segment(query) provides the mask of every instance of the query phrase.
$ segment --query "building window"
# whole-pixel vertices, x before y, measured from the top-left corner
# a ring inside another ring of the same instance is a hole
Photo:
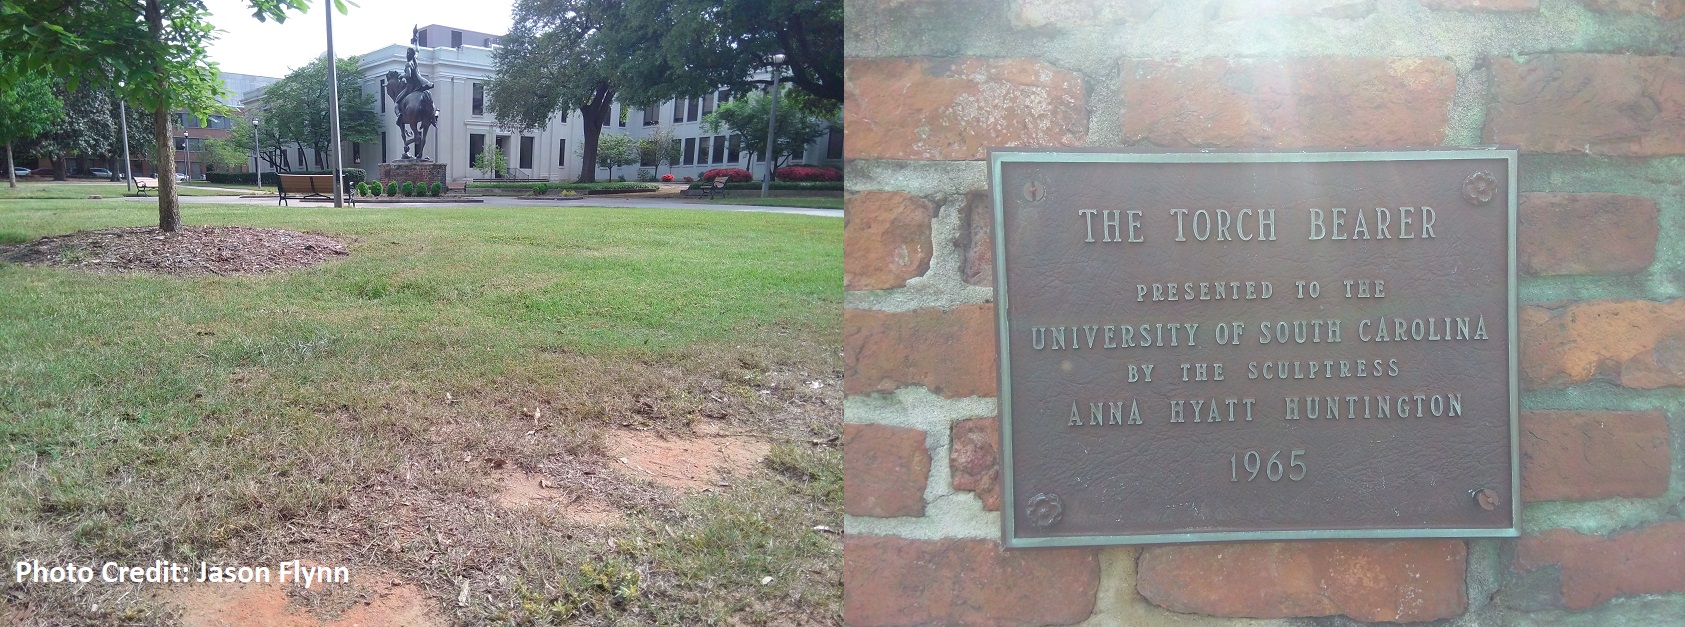
[[[826,159],[836,160],[842,158],[844,137],[841,129],[833,128],[830,132],[827,139],[827,144]]]
[[[726,159],[726,136],[715,136],[713,144],[712,163],[724,163]]]
[[[711,114],[715,108],[715,99],[716,95],[713,93],[709,93],[706,97],[702,104],[701,115],[705,116]]]
[[[709,163],[711,137],[703,137],[698,139],[699,144],[698,146],[697,161],[700,165]]]
[[[529,170],[533,168],[533,157],[535,138],[530,136],[523,136],[520,141],[520,146],[521,154],[519,160],[519,168]]]
[[[657,104],[643,109],[643,125],[648,126],[659,125],[660,104]]]
[[[615,105],[611,104],[602,121],[602,126],[609,127],[616,117],[616,110]]]
[[[451,30],[451,44],[453,48],[461,49],[462,44],[462,31]]]
[[[671,152],[663,157],[670,157],[673,153],[678,153],[682,154],[682,141],[678,139],[672,140]],[[679,165],[678,163],[669,163],[668,166],[674,166]]]
[[[354,142],[352,145],[352,164],[361,164],[361,142]]]
[[[621,128],[625,128],[631,113],[630,108],[622,106],[620,109],[618,117],[618,126]]]
[[[560,167],[565,166],[565,157],[567,153],[566,148],[566,138],[560,140],[558,152],[558,157],[557,166]]]
[[[685,141],[685,146],[683,156],[683,165],[694,165],[696,138],[688,138],[683,141]]]
[[[567,123],[569,118],[569,111],[562,111],[560,122],[563,123]]]
[[[417,45],[422,48],[429,47],[428,38],[428,31],[419,31]]]
[[[717,93],[718,101],[719,105],[724,105],[730,101],[730,90],[721,90]]]
[[[696,121],[698,118],[698,110],[701,103],[701,98],[694,98],[692,99],[687,99],[686,117],[685,121],[690,122]]]
[[[385,113],[387,110],[386,105],[387,107],[386,87],[387,83],[385,79],[380,79],[380,86],[379,109],[381,113]]]
[[[741,162],[741,146],[740,141],[741,139],[739,135],[731,135],[729,141],[727,151],[728,160],[733,163]]]
[[[179,152],[183,152],[187,151],[187,138],[175,138],[174,144],[174,149]]]
[[[469,167],[472,168],[476,160],[484,150],[485,144],[485,134],[471,134],[469,144]]]
[[[484,115],[484,88],[482,83],[477,82],[472,84],[472,115]]]
[[[791,156],[791,162],[800,161],[804,158],[805,151],[805,147],[798,147]]]
[[[683,114],[685,106],[685,102],[689,99],[677,99],[673,101],[674,105],[673,112],[674,112],[673,123],[679,123],[684,122],[684,118]]]
[[[382,163],[389,162],[387,143],[387,133],[383,131],[380,133],[381,151],[381,155]]]

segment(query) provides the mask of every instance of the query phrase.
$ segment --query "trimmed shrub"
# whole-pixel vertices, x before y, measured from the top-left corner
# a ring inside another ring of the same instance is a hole
[[[368,196],[370,193],[370,188],[366,182],[357,182],[355,188],[358,196]]]
[[[399,184],[396,182],[387,182],[385,188],[385,194],[388,196],[398,196]]]
[[[670,173],[661,175],[661,182],[673,182],[675,179],[674,175]]]
[[[803,182],[822,182],[843,181],[843,171],[830,167],[821,167],[801,165],[794,165],[776,169],[774,181]]]
[[[415,188],[414,182],[410,181],[405,181],[400,185],[400,190],[404,196],[414,196]]]
[[[439,182],[433,182],[429,188],[429,196],[436,197],[440,196],[443,191],[443,184]]]
[[[369,192],[372,197],[379,197],[383,194],[384,187],[380,182],[376,181],[368,185]]]
[[[749,171],[739,168],[715,168],[702,173],[701,180],[706,181],[711,181],[718,177],[723,176],[729,177],[728,182],[748,182],[753,180],[753,176]]]
[[[531,188],[534,195],[543,195],[547,193],[549,189],[549,185],[546,183],[534,183]]]

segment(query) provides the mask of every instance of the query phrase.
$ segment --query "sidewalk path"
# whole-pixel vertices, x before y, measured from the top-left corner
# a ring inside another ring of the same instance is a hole
[[[487,207],[510,206],[548,206],[553,207],[584,206],[629,208],[689,209],[781,213],[843,218],[844,211],[836,209],[826,209],[689,202],[677,199],[620,197],[611,196],[591,197],[581,201],[564,201],[530,200],[509,196],[484,196],[481,203],[383,203],[365,205],[369,207],[393,208],[414,207]],[[183,204],[263,204],[275,206],[277,202],[273,196],[261,198],[244,198],[232,196],[179,196]],[[288,208],[332,206],[330,203],[309,202],[290,200]],[[123,197],[127,201],[157,202],[155,197]]]

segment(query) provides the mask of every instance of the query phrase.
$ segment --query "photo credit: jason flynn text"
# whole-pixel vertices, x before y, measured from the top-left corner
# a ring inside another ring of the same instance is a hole
[[[349,569],[342,566],[333,567],[307,564],[300,560],[281,561],[274,566],[231,565],[205,562],[195,564],[158,560],[149,565],[132,565],[109,561],[97,565],[66,562],[59,564],[43,564],[36,560],[19,560],[14,563],[14,583],[158,583],[162,584],[201,583],[266,583],[297,584],[309,588],[313,585],[350,583]]]

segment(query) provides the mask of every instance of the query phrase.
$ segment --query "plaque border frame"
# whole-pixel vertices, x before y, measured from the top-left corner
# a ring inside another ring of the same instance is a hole
[[[994,265],[1000,447],[1002,546],[1011,549],[1244,541],[1267,541],[1321,539],[1500,538],[1519,537],[1522,506],[1520,495],[1518,326],[1517,225],[1519,187],[1519,149],[1506,146],[1483,146],[1458,149],[1404,149],[1393,151],[1348,150],[1344,151],[1220,152],[1135,151],[1123,152],[1105,149],[989,149],[988,176],[993,213]],[[1012,460],[1012,401],[1009,310],[1006,275],[1007,255],[1004,239],[1004,199],[1001,179],[1003,163],[1321,163],[1371,161],[1420,161],[1499,158],[1507,162],[1507,272],[1510,483],[1510,526],[1506,528],[1399,528],[1197,532],[1020,538],[1015,536],[1017,517]]]

